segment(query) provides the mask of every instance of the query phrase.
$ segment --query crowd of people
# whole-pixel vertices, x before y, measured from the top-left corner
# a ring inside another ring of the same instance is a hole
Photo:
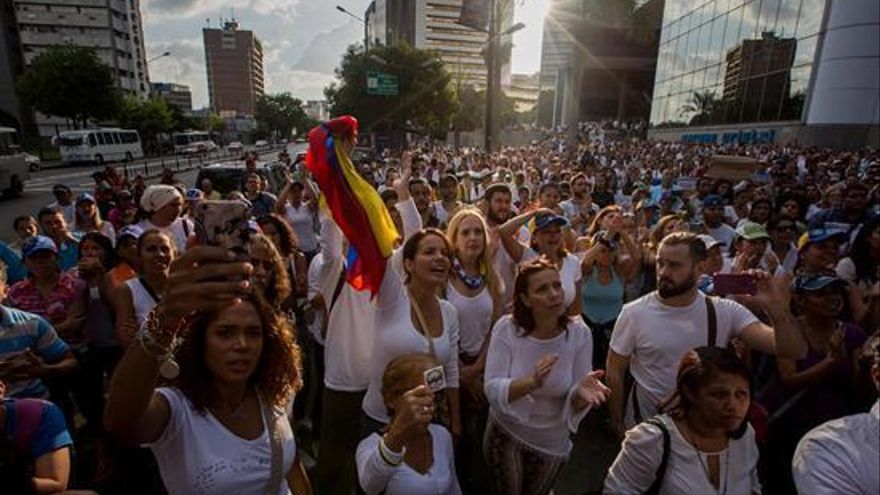
[[[351,165],[349,158],[358,136],[355,119],[322,123],[330,144],[314,138],[305,161],[282,154],[289,171],[284,188],[274,192],[250,161],[240,188],[221,195],[210,183],[177,184],[172,175],[153,185],[128,180],[110,168],[96,176],[95,190],[76,194],[61,183],[54,188],[55,203],[12,221],[16,237],[0,245],[0,489],[3,493],[340,494],[456,494],[539,495],[555,493],[662,494],[879,494],[880,483],[880,152],[766,144],[689,144],[646,141],[612,123],[589,122],[557,131],[541,143],[493,152],[425,145],[384,152]],[[218,198],[245,204],[251,213],[245,255],[200,242],[197,205]],[[371,204],[360,223],[349,218],[360,214],[334,198],[357,198],[326,180],[327,164]],[[758,165],[752,177],[732,179],[714,167],[720,156],[750,157]],[[559,487],[560,473],[571,464],[603,474],[593,486]],[[363,240],[375,240],[382,259],[367,259]]]

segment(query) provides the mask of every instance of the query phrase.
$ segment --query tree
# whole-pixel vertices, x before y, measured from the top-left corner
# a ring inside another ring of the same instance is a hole
[[[406,131],[414,131],[440,138],[445,137],[456,108],[456,101],[448,72],[433,52],[413,48],[404,43],[388,46],[377,46],[365,52],[352,45],[348,49],[336,71],[338,81],[324,90],[333,115],[350,114],[358,118],[362,132],[387,131],[399,135]],[[396,77],[398,82],[398,95],[390,96],[368,95],[366,85],[368,72],[382,72]]]
[[[50,47],[33,59],[29,68],[17,79],[16,88],[23,101],[28,105],[45,114],[70,119],[78,126],[85,126],[90,119],[100,120],[113,118],[117,115],[121,101],[116,79],[111,69],[99,60],[93,49],[69,45]]]
[[[175,124],[173,112],[166,101],[160,98],[152,98],[145,101],[132,96],[128,96],[123,99],[117,121],[121,127],[137,129],[143,142],[148,149],[159,150],[158,135],[170,132]]]
[[[264,95],[258,99],[255,110],[255,119],[257,123],[257,134],[263,137],[268,137],[288,139],[294,129],[301,131],[307,126],[308,120],[301,100],[293,97],[290,93],[285,92],[274,95]]]
[[[719,101],[716,97],[714,91],[707,91],[699,92],[694,92],[690,100],[681,108],[680,113],[681,116],[693,115],[690,120],[690,125],[703,125],[709,123],[719,108]]]

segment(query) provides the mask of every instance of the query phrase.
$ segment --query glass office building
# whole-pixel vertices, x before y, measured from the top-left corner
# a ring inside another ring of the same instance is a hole
[[[653,136],[657,138],[711,141],[752,140],[776,141],[806,137],[804,127],[810,125],[860,126],[876,134],[880,116],[880,1],[869,0],[666,0],[661,33],[650,119]],[[739,131],[750,127],[758,130],[744,138]],[[696,133],[700,128],[720,131]]]

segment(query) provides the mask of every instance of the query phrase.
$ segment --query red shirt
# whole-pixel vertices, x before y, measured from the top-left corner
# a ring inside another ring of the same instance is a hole
[[[63,322],[66,318],[70,308],[78,298],[84,297],[87,286],[86,282],[78,277],[75,271],[70,271],[61,274],[57,284],[48,298],[43,297],[30,277],[15,284],[9,289],[6,300],[6,304],[12,307],[44,317],[53,325]]]

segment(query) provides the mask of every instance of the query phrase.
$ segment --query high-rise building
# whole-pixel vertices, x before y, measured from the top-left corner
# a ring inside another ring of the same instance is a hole
[[[186,114],[192,113],[192,94],[189,86],[180,84],[165,82],[156,82],[151,84],[151,95],[157,97],[164,99],[170,105],[178,107]]]
[[[876,0],[715,0],[696,4],[688,0],[666,0],[652,103],[649,136],[656,139],[727,143],[769,142],[861,147],[880,145],[880,43],[880,9]]]
[[[572,33],[572,23],[581,17],[580,10],[581,0],[545,0],[550,2],[544,21],[542,40],[540,75],[541,89],[555,89],[559,71],[568,67],[574,48],[574,37]]]
[[[101,61],[111,68],[123,92],[140,96],[147,96],[150,90],[144,43],[139,0],[3,0],[0,5],[6,12],[0,16],[3,32],[4,46],[0,46],[0,73],[18,75],[38,55],[50,46],[68,44],[93,48]],[[29,120],[28,111],[20,108],[14,94],[8,94],[9,88],[0,77],[0,108],[24,121]],[[66,120],[36,115],[36,121],[41,135],[50,136],[67,126]],[[14,20],[9,10],[14,9]]]
[[[468,84],[482,87],[486,85],[487,69],[483,53],[488,41],[488,33],[458,24],[461,14],[462,0],[375,0],[366,11],[367,31],[370,43],[391,44],[402,41],[420,49],[435,51],[444,63],[454,84]],[[501,68],[503,85],[510,82],[510,56],[511,50],[510,35],[499,38],[499,43],[503,52],[499,58],[505,62]],[[501,32],[513,25],[514,0],[497,0],[501,14]]]
[[[257,101],[264,93],[263,51],[261,43],[252,31],[240,30],[238,21],[232,20],[224,23],[223,28],[204,28],[203,33],[210,107],[217,113],[227,113],[232,112],[243,115],[253,115]]]

